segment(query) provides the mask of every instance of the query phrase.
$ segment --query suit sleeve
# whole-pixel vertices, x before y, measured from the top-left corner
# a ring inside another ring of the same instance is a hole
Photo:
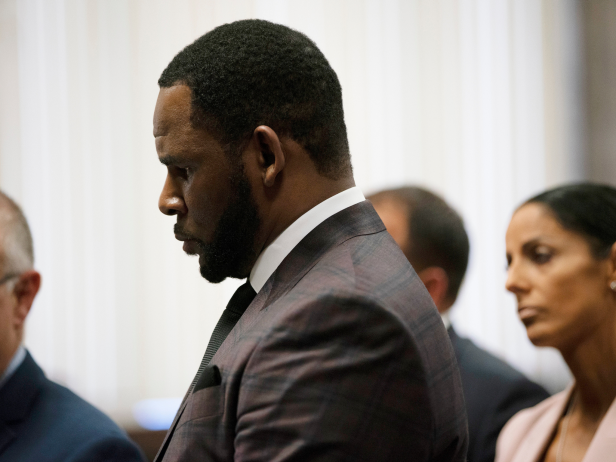
[[[413,340],[398,318],[367,298],[329,295],[281,317],[269,335],[260,342],[247,363],[240,389],[235,445],[235,461],[254,461],[370,461],[429,460],[433,422],[424,374]]]
[[[73,457],[71,457],[69,462],[146,462],[146,458],[138,447],[126,437],[114,436],[109,436],[90,442],[79,448]]]

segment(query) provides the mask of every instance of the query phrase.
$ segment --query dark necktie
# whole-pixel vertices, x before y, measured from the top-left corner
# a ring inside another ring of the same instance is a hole
[[[231,298],[221,316],[211,336],[210,340],[198,371],[189,389],[188,394],[192,391],[199,377],[227,336],[255,297],[256,293],[248,281],[237,289]]]
[[[192,392],[200,376],[209,363],[220,346],[255,297],[256,293],[248,281],[238,288],[228,303],[226,308],[223,312],[213,332],[198,371],[182,402],[180,410],[176,416],[162,447],[159,451],[155,460],[159,461],[163,459],[177,424],[183,411],[183,405]]]

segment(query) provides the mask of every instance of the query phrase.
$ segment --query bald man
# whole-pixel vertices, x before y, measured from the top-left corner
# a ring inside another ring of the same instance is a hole
[[[31,235],[27,222],[21,210],[8,196],[0,191],[0,462],[36,461],[41,462],[144,461],[140,451],[108,417],[67,389],[47,379],[28,351],[22,345],[25,321],[41,284],[41,276],[33,267],[33,247]]]
[[[471,340],[459,337],[450,323],[448,313],[455,302],[467,267],[469,251],[469,241],[461,218],[444,200],[427,190],[416,187],[404,187],[380,192],[369,198],[386,227],[409,261],[428,290],[447,328],[459,365],[467,410],[469,429],[468,462],[493,462],[495,455],[495,447],[498,434],[504,425],[517,411],[534,405],[548,397],[547,392],[507,364],[474,344]]]

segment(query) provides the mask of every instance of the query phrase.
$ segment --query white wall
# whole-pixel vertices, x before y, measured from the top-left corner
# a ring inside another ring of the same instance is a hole
[[[212,285],[199,278],[197,262],[184,255],[172,234],[173,221],[156,210],[165,170],[157,161],[150,126],[160,72],[180,49],[218,24],[255,16],[283,23],[306,33],[321,47],[341,80],[356,180],[365,193],[408,183],[422,184],[444,195],[464,216],[472,243],[470,269],[453,317],[457,328],[555,390],[564,385],[568,377],[557,354],[532,348],[516,315],[512,297],[505,292],[504,234],[511,212],[523,199],[553,184],[582,177],[577,70],[577,13],[574,0],[309,0],[193,0],[0,0],[0,186],[23,205],[34,232],[37,266],[43,275],[43,287],[29,318],[26,345],[52,378],[64,383],[120,420],[130,422],[129,409],[139,399],[182,395],[194,375],[214,325],[238,281]]]

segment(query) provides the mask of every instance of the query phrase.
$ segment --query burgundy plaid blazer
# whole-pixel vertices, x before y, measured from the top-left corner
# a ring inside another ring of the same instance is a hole
[[[337,213],[318,226],[299,243],[275,271],[218,350],[194,390],[185,400],[156,460],[175,461],[465,461],[467,445],[467,423],[460,378],[449,338],[430,296],[370,204],[367,200]]]

